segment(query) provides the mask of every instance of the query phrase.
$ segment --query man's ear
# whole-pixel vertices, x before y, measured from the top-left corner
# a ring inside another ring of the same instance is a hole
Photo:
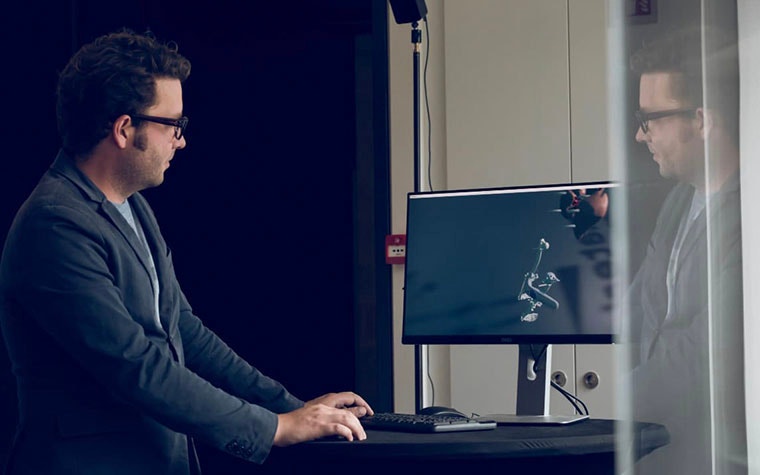
[[[131,138],[134,133],[133,122],[130,116],[125,114],[118,117],[113,123],[111,131],[111,136],[118,148],[123,149],[126,147]]]
[[[696,109],[695,115],[695,119],[701,135],[704,141],[708,138],[714,126],[714,117],[712,111],[709,110],[702,107]]]

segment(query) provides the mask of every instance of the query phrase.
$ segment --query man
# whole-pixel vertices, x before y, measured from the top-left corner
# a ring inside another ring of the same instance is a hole
[[[742,370],[741,243],[738,134],[738,79],[735,41],[720,39],[716,33],[696,29],[676,32],[645,46],[632,57],[631,66],[640,76],[637,142],[646,144],[663,177],[677,181],[662,206],[643,262],[634,280],[628,302],[635,348],[633,361],[632,396],[633,418],[663,423],[671,434],[670,444],[641,460],[639,473],[712,473],[714,463],[720,473],[742,473],[746,452],[744,433]]]
[[[147,36],[121,32],[103,36],[78,50],[59,77],[57,111],[63,149],[16,216],[6,242],[0,266],[0,320],[18,385],[19,427],[8,462],[8,474],[183,474],[200,472],[192,439],[197,439],[236,456],[262,464],[273,445],[283,446],[335,434],[350,440],[366,438],[358,418],[373,411],[360,396],[349,392],[326,395],[305,403],[241,359],[194,315],[173,272],[172,259],[151,209],[139,191],[161,184],[175,152],[185,147],[182,84],[190,72],[190,63],[175,50]]]

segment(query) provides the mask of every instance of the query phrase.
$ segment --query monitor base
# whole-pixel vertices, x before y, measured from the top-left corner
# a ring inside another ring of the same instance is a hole
[[[515,425],[565,425],[574,423],[588,419],[589,415],[525,415],[503,414],[489,414],[475,418],[478,420],[488,420],[495,421],[498,426]]]

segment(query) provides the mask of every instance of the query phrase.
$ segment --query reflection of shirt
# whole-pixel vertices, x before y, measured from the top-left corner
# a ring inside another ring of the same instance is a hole
[[[153,283],[154,295],[154,304],[155,310],[154,317],[159,327],[161,326],[159,314],[159,284],[157,274],[153,257],[139,222],[135,220],[128,200],[126,200],[120,204],[111,202],[122,215],[132,228],[147,251],[149,259],[150,275]]]
[[[708,196],[695,196],[694,186],[677,183],[661,207],[645,258],[633,283],[628,306],[640,353],[640,363],[631,373],[632,420],[663,423],[670,434],[670,443],[638,460],[635,473],[651,475],[670,475],[675,474],[708,475],[713,474],[713,461],[720,474],[746,474],[746,436],[743,346],[742,329],[741,228],[738,173],[719,190]],[[672,269],[672,256],[677,256],[677,269]],[[724,468],[734,464],[738,470]]]
[[[666,280],[668,296],[668,306],[665,320],[671,319],[675,300],[674,292],[676,276],[678,272],[678,268],[679,256],[685,239],[693,223],[705,208],[706,196],[704,192],[695,189],[692,199],[691,205],[688,213],[683,216],[674,242],[669,261]]]

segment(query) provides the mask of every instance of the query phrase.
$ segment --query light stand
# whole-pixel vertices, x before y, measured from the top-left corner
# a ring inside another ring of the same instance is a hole
[[[420,115],[420,45],[422,38],[422,33],[418,26],[420,20],[425,19],[428,11],[425,0],[388,0],[397,24],[412,23],[411,39],[413,46],[413,82],[414,158],[414,192],[420,192],[422,185],[420,170],[421,154],[420,150],[421,138]],[[417,413],[423,408],[423,376],[421,370],[423,359],[420,345],[414,344],[415,364],[415,409]]]
[[[412,23],[411,40],[413,47],[413,99],[414,111],[413,115],[414,125],[414,192],[421,191],[422,185],[420,177],[421,153],[420,99],[420,53],[422,37],[422,32],[419,28],[417,20]]]
[[[412,21],[411,42],[413,46],[413,124],[414,129],[413,144],[414,174],[414,192],[419,192],[422,188],[422,184],[420,172],[421,159],[420,92],[420,46],[422,39],[422,31],[420,30],[418,21]],[[421,345],[414,344],[415,368],[415,410],[418,414],[424,405],[423,390],[423,375],[421,370],[423,361]]]

